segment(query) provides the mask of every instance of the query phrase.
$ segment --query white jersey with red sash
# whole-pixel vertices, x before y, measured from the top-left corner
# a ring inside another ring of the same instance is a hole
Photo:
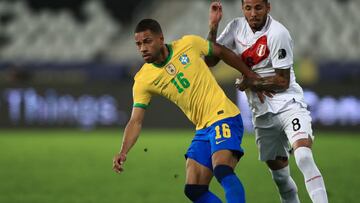
[[[254,71],[263,77],[270,76],[275,74],[275,69],[286,69],[290,68],[290,83],[289,87],[286,91],[275,94],[273,98],[266,97],[265,103],[261,103],[256,94],[256,93],[250,90],[246,90],[246,93],[249,100],[250,106],[255,117],[257,117],[267,113],[278,113],[287,110],[287,104],[295,101],[300,103],[304,107],[306,107],[303,96],[303,90],[296,81],[293,69],[293,42],[287,29],[282,24],[275,20],[270,16],[268,16],[266,23],[262,30],[254,33],[244,17],[236,18],[229,23],[217,40],[218,43],[227,47],[242,56],[243,61]]]

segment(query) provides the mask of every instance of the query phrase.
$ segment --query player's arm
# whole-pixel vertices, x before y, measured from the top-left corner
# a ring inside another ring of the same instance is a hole
[[[134,107],[132,111],[131,117],[127,124],[125,129],[121,148],[120,152],[116,155],[115,156],[113,160],[113,170],[118,173],[122,172],[124,169],[123,170],[123,165],[126,160],[126,157],[131,148],[133,147],[137,140],[140,134],[141,128],[142,130],[142,125],[145,114],[145,109],[137,107]]]
[[[224,46],[218,44],[213,42],[210,42],[213,50],[212,55],[213,55],[219,58],[225,62],[225,63],[234,68],[240,72],[247,78],[252,79],[250,80],[255,81],[260,77],[255,73],[243,62],[241,58],[232,51]]]
[[[271,62],[275,70],[275,75],[273,76],[261,78],[260,80],[254,81],[249,80],[249,85],[254,88],[258,90],[281,92],[286,90],[289,88],[291,67],[293,63],[293,43],[291,37],[289,33],[286,29],[280,29],[269,36],[269,46],[270,52]]]
[[[210,6],[209,15],[209,31],[207,39],[212,42],[216,42],[217,35],[219,22],[221,21],[222,15],[222,6],[220,2],[212,2]],[[205,59],[206,64],[210,67],[212,67],[216,65],[220,60],[220,58],[216,56],[212,55],[213,56],[206,56]]]
[[[275,74],[274,76],[264,77],[254,80],[250,78],[245,78],[239,86],[239,90],[244,90],[248,88],[250,88],[253,90],[258,91],[279,92],[285,91],[289,88],[290,78],[290,68],[286,68],[288,69],[275,69]]]

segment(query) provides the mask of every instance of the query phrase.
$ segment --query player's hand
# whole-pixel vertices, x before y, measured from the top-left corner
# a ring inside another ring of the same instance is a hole
[[[275,96],[275,92],[261,91],[256,91],[256,93],[261,103],[264,103],[265,102],[265,98],[266,96],[272,98],[273,96],[274,94]]]
[[[236,78],[235,85],[236,88],[241,91],[245,91],[248,87],[246,83],[246,81],[244,81],[244,77],[242,76],[238,78]]]
[[[126,161],[126,154],[120,153],[116,155],[115,155],[113,159],[113,169],[116,173],[120,173],[124,171],[124,170],[123,166],[125,161]]]
[[[248,76],[242,76],[236,79],[235,85],[238,90],[243,91],[249,88],[253,90],[254,90],[255,86],[254,87],[255,82],[261,78],[258,74],[252,71],[251,71],[246,75]]]
[[[255,81],[261,79],[260,75],[259,75],[256,73],[252,71],[249,71],[245,77],[246,81],[247,79],[247,83],[249,83],[251,85],[255,83]]]
[[[212,2],[210,6],[209,13],[209,26],[211,30],[217,28],[220,21],[221,21],[222,17],[222,5],[220,1],[218,0],[213,2]]]
[[[263,93],[263,91],[257,91],[256,93],[261,103],[264,103],[265,99],[265,97]]]

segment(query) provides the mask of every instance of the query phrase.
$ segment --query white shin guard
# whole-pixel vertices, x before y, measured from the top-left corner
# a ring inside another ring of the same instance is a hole
[[[278,188],[280,194],[281,200],[282,203],[298,203],[300,202],[298,196],[297,187],[293,179],[291,178],[290,173],[289,166],[286,167],[279,170],[270,170],[271,174],[272,172],[272,177],[276,184]]]
[[[314,161],[311,149],[307,147],[300,147],[295,150],[294,154],[296,162],[304,177],[306,187],[311,199],[312,199],[313,203],[328,203],[328,200],[326,192],[325,186],[322,175],[321,174]]]

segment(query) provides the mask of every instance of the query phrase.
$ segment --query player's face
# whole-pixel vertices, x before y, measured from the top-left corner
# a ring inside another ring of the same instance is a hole
[[[266,3],[262,0],[244,0],[242,6],[243,13],[252,30],[255,31],[259,31],[262,29],[266,22],[268,13],[270,12],[270,4]]]
[[[135,33],[135,40],[137,47],[143,58],[146,63],[152,63],[156,61],[160,58],[161,48],[164,44],[164,39],[162,34],[156,34],[150,31],[151,30],[145,30],[147,31]]]

